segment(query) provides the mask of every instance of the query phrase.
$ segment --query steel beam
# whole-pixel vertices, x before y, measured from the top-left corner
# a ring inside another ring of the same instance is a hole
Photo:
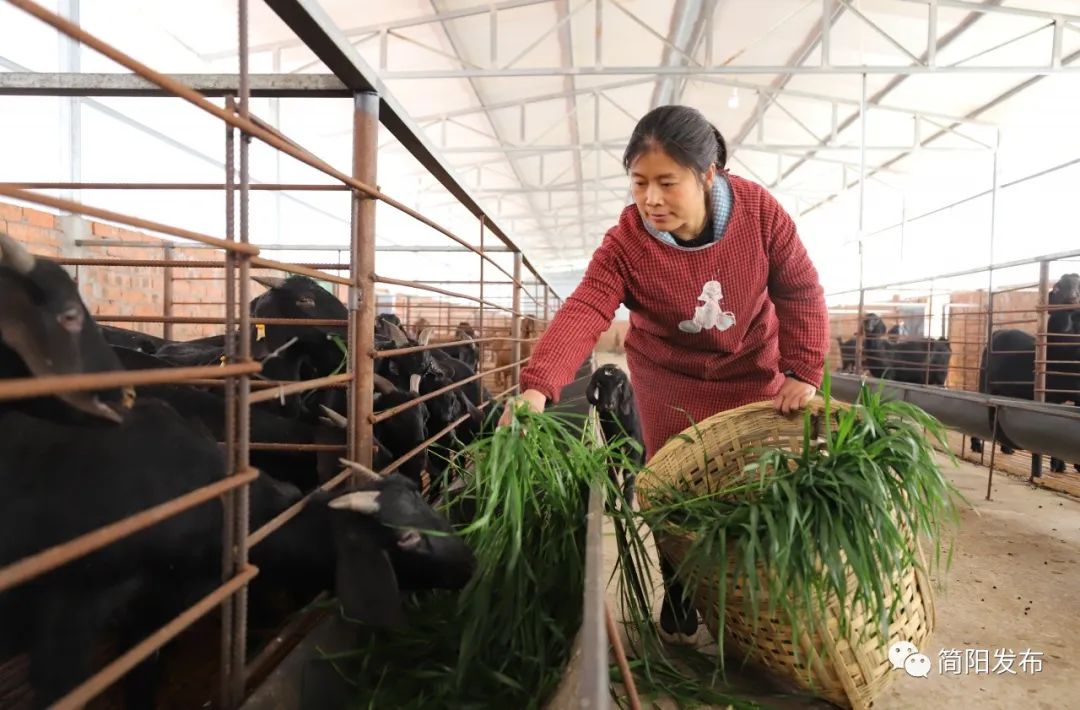
[[[0,72],[0,95],[81,96],[165,96],[160,88],[133,74],[107,73],[103,74],[26,72],[16,71]],[[352,95],[342,81],[332,74],[257,74],[251,76],[252,96],[264,97],[348,98]],[[786,96],[827,102],[837,105],[858,106],[858,101],[824,94],[760,86],[751,82],[701,76],[700,81],[765,93],[771,96]],[[238,90],[238,74],[180,74],[170,76],[208,96],[234,95]],[[653,80],[634,79],[581,90],[565,91],[532,97],[518,101],[495,103],[486,107],[488,111],[520,106],[524,104],[571,98],[587,93],[601,92],[643,84]],[[885,111],[985,126],[993,124],[931,111],[879,104],[869,107],[875,111]],[[424,117],[415,120],[420,124],[451,119],[484,111],[480,106]]]
[[[1080,67],[1057,67],[1042,65],[933,66],[871,65],[848,64],[823,67],[815,66],[763,65],[731,65],[716,67],[656,67],[644,65],[605,66],[601,68],[591,67],[539,67],[503,69],[419,70],[389,71],[382,74],[382,78],[389,81],[401,80],[512,78],[578,76],[637,76],[652,75],[696,77],[702,75],[856,75],[865,73],[872,75],[985,74],[1034,74],[1039,75],[1080,73]]]
[[[569,0],[555,0],[556,14],[559,20],[559,42],[561,62],[564,66],[574,66],[573,41],[569,19],[571,15],[569,11]],[[563,78],[563,87],[567,95],[566,102],[567,118],[571,143],[581,144],[576,85],[574,78],[568,76]],[[575,179],[580,185],[583,181],[583,175],[582,154],[580,150],[574,150],[572,166]],[[578,191],[577,200],[578,220],[583,218],[585,213],[583,192]]]
[[[155,84],[131,73],[13,72],[0,73],[0,95],[103,97],[161,97],[170,95]],[[352,94],[344,83],[333,74],[251,74],[250,81],[252,97],[275,97],[350,98]],[[239,74],[176,74],[169,77],[193,88],[209,98],[236,95],[239,91]]]
[[[691,61],[696,67],[701,65],[692,58],[692,47],[696,46],[706,25],[705,19],[715,4],[715,0],[677,0],[672,16],[671,25],[662,56],[661,67],[687,66]],[[657,79],[650,103],[650,109],[673,103],[675,92],[676,77],[664,76]]]
[[[968,113],[968,117],[976,118],[1026,89],[1036,84],[1045,77],[1040,75],[1029,78],[1006,91]],[[889,168],[910,154],[910,150],[891,159],[871,172],[872,177],[880,168]],[[1080,49],[1062,58],[1062,63],[1070,65],[1080,59]],[[945,130],[941,130],[920,142],[920,147],[947,134]],[[810,207],[804,213],[812,211],[832,201],[839,193]],[[923,146],[919,150],[926,150]]]
[[[59,101],[60,115],[60,132],[59,141],[61,156],[61,170],[69,182],[80,182],[82,173],[81,158],[81,113],[82,103],[76,97]],[[63,71],[75,74],[79,73],[81,66],[81,44],[64,34],[57,32],[59,66]],[[77,25],[80,21],[80,0],[61,0],[58,6],[59,13]],[[76,196],[73,190],[64,190],[60,196],[65,199],[74,201]]]
[[[551,2],[551,0],[504,0],[500,2],[486,3],[444,12],[439,12],[370,25],[347,28],[340,31],[345,37],[350,38],[367,34],[374,34],[412,27],[443,22]],[[251,46],[251,52],[255,53],[304,46],[305,42],[300,39],[290,39]],[[236,57],[236,50],[230,49],[199,55],[206,60],[215,60]]]
[[[462,44],[457,37],[455,32],[444,21],[440,23],[442,30],[455,53],[460,55],[462,51]],[[478,103],[482,106],[486,105],[485,91],[476,81],[470,79],[469,83]],[[492,131],[497,138],[497,142],[501,145],[507,142],[502,134],[498,124],[490,115],[485,112],[485,117],[487,118]],[[518,165],[510,159],[508,154],[508,162],[515,177],[521,185],[526,181],[522,176]],[[526,196],[530,209],[538,223],[542,224],[542,211],[538,210],[530,197]],[[438,0],[429,0],[433,9],[439,11]],[[441,153],[445,154],[449,151],[444,147]]]
[[[775,101],[777,97],[788,97],[828,103],[834,106],[850,106],[856,108],[860,105],[858,100],[838,96],[807,91],[761,85],[751,82],[732,79],[719,79],[712,77],[700,77],[695,80],[721,86],[732,87],[765,94]],[[948,121],[957,121],[977,126],[994,127],[994,124],[986,121],[974,121],[958,116],[920,109],[878,103],[867,107],[870,112],[877,111],[895,113],[911,116],[920,116]]]
[[[484,153],[504,153],[518,158],[575,151],[612,150],[622,149],[626,144],[628,139],[595,142],[531,145],[456,146],[447,147],[442,152],[448,155]],[[819,144],[736,144],[735,147],[751,149],[758,148],[771,153],[799,151],[858,151],[862,148],[857,145],[825,145]],[[939,152],[969,152],[985,150],[977,147],[928,146],[922,149]],[[867,146],[867,150],[890,151],[899,151],[910,150],[915,147],[915,143],[909,144],[875,145]]]
[[[917,64],[925,64],[925,60],[914,55],[888,32],[882,28],[859,10],[851,2],[851,0],[837,0],[842,4],[846,6],[849,11],[883,38],[906,55],[909,59]]]
[[[935,52],[948,46],[965,32],[981,18],[980,14],[972,13],[963,18],[953,29],[934,43]],[[875,106],[892,91],[906,80],[907,75],[898,74],[865,102],[866,107]],[[853,112],[833,130],[833,136],[838,134],[853,124],[859,118],[860,112]],[[932,66],[928,61],[930,54],[929,48],[918,60],[924,64],[908,68],[915,69],[925,69]],[[788,169],[784,174],[782,179],[787,179],[805,162],[801,159]],[[1000,5],[1003,0],[988,0],[985,4],[979,7],[988,7]],[[916,136],[916,145],[924,145]],[[822,148],[827,144],[828,139],[822,142]],[[813,210],[816,206],[811,208],[806,212]]]
[[[1001,5],[989,5],[967,0],[896,0],[894,1],[912,4],[932,5],[967,10],[973,12],[988,14],[997,14],[1037,18],[1052,21],[1059,17],[1066,21],[1080,22],[1080,15]]]
[[[225,164],[215,157],[202,152],[178,140],[91,98],[85,98],[85,93],[81,90],[68,93],[60,91],[47,91],[37,95],[64,96],[76,96],[83,105],[130,127],[198,160],[221,170],[225,170]],[[0,66],[11,70],[7,72],[0,72],[0,95],[7,93],[3,89],[4,83],[9,77],[28,76],[37,77],[66,75],[29,72],[28,68],[0,56]],[[286,193],[283,199],[304,207],[343,224],[348,223],[339,216]],[[237,89],[227,95],[239,94],[239,75],[227,75]],[[80,79],[77,83],[93,94],[93,80],[84,81]],[[69,74],[72,82],[77,77],[94,77],[99,75],[87,74]],[[265,184],[269,182],[252,177],[251,184]],[[124,75],[110,74],[104,76],[111,77],[136,75]]]
[[[383,83],[336,26],[316,0],[267,0],[268,5],[347,87],[358,93],[372,91],[379,95],[380,104],[379,113],[381,123],[468,211],[478,218],[485,217],[491,232],[509,248],[516,247],[511,240],[477,202],[447,164],[441,158]],[[539,271],[526,259],[524,263],[534,274],[539,275]]]
[[[619,81],[585,88],[575,88],[571,93],[565,90],[518,99],[499,102],[493,102],[482,107],[478,106],[470,107],[434,114],[427,114],[414,119],[419,123],[457,117],[498,110],[509,109],[517,110],[524,106],[531,104],[563,99],[571,96],[575,97],[585,94],[593,94],[597,92],[603,92],[650,83],[655,80],[648,78],[640,78]]]

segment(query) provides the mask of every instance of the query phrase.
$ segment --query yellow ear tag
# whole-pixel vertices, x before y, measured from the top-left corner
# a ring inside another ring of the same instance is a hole
[[[260,341],[266,337],[266,325],[261,323],[256,325],[256,341]]]

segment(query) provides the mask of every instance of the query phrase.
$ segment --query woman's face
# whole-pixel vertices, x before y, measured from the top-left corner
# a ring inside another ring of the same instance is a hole
[[[681,239],[688,240],[696,238],[704,227],[707,214],[705,191],[711,189],[716,167],[711,165],[704,177],[704,187],[693,170],[679,164],[660,148],[654,148],[637,157],[630,166],[630,172],[634,201],[643,219],[647,220],[660,231],[666,231]]]

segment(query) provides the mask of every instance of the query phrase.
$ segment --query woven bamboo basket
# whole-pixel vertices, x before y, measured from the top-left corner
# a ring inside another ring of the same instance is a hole
[[[899,594],[901,601],[890,623],[887,641],[882,645],[877,625],[849,613],[847,635],[840,634],[838,616],[841,600],[829,599],[827,618],[817,620],[813,633],[799,633],[799,660],[795,656],[790,622],[778,611],[776,616],[768,616],[767,595],[761,595],[756,631],[741,586],[732,584],[730,555],[725,608],[725,648],[733,649],[767,671],[840,706],[858,710],[871,707],[874,700],[901,670],[894,671],[886,650],[895,641],[910,641],[918,648],[925,648],[935,622],[933,598],[921,549],[906,527],[908,543],[923,567],[910,566],[899,579],[888,580],[887,605]],[[722,412],[700,422],[661,447],[638,478],[637,489],[641,508],[649,508],[651,493],[664,484],[698,490],[735,483],[744,478],[743,466],[757,460],[762,445],[801,451],[805,434],[802,415],[784,416],[777,413],[769,401]],[[713,637],[717,638],[718,616],[715,576],[703,575],[693,597]],[[689,537],[657,536],[659,551],[678,568],[692,541]],[[824,403],[819,397],[810,404],[815,439],[823,430]],[[845,405],[832,401],[833,416]],[[849,574],[849,588],[854,577]]]

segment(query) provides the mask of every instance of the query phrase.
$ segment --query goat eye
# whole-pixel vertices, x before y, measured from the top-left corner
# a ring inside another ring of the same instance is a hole
[[[296,302],[296,306],[307,309],[313,308],[315,305],[314,299],[311,297],[301,297]]]
[[[76,306],[70,306],[57,315],[57,321],[64,329],[72,333],[76,333],[81,331],[84,323],[84,316],[82,310]]]

